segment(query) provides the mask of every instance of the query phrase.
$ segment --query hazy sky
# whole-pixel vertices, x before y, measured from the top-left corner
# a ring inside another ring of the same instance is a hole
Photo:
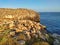
[[[50,11],[56,12],[60,12],[60,0],[0,0],[0,8],[26,8],[31,9],[42,12],[52,12]]]

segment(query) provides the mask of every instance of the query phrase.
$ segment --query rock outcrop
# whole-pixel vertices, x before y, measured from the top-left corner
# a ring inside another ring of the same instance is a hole
[[[46,27],[41,24],[40,23],[40,18],[38,13],[32,10],[24,9],[0,9],[1,10],[0,15],[0,45],[51,45],[53,42],[54,41],[52,37],[47,33],[46,28]],[[7,42],[8,42],[8,43],[7,44]]]

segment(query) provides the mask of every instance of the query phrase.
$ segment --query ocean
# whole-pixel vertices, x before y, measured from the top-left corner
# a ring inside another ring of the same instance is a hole
[[[55,33],[60,34],[60,12],[40,12],[40,23],[46,26],[48,32],[51,33]]]

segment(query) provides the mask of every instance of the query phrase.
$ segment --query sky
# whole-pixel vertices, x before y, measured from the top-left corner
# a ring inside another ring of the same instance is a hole
[[[60,12],[60,0],[0,0],[0,8],[24,8],[31,9],[35,10],[39,12]]]

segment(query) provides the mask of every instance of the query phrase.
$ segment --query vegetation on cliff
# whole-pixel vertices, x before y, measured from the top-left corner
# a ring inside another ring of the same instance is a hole
[[[48,33],[47,34],[46,27],[41,24],[40,23],[40,18],[38,14],[38,13],[35,12],[35,11],[24,9],[0,9],[1,10],[0,15],[0,45],[52,45],[54,40],[53,37],[51,37]],[[14,13],[14,11],[15,11],[15,12]],[[13,16],[13,17],[12,18],[12,16]]]

